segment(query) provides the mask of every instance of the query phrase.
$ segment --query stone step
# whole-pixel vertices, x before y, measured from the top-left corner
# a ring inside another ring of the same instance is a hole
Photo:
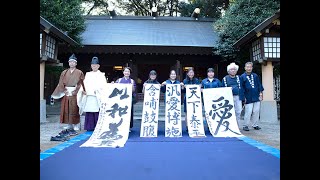
[[[142,116],[142,111],[135,111],[134,109],[134,114],[133,112],[134,116]],[[165,116],[165,112],[164,111],[160,111],[158,114],[159,117],[163,116],[164,117]],[[185,115],[185,114],[182,110],[181,116],[184,117]],[[203,116],[205,116],[205,112],[203,111],[202,115],[203,113]]]
[[[134,115],[142,115],[142,110],[138,111],[140,110],[134,110],[133,114],[134,112]],[[160,116],[164,116],[165,115],[165,111],[163,110],[162,110],[158,112],[159,117]],[[180,111],[183,112],[180,114],[184,115],[186,113],[184,111]],[[203,116],[205,114],[204,110],[203,112]]]
[[[134,120],[142,120],[142,116],[134,115],[133,119],[134,117]],[[158,121],[165,121],[165,116],[158,116]],[[183,116],[185,115],[181,116],[181,120],[184,121],[185,121],[185,116]],[[203,120],[205,120],[205,118],[203,115]]]
[[[132,109],[136,112],[139,112],[143,110],[143,107],[135,107]],[[165,112],[165,108],[163,107],[159,107],[158,111],[161,112],[165,113],[163,112]],[[181,108],[181,112],[184,112],[184,108],[182,106]],[[202,109],[204,113],[204,108],[202,108]]]
[[[142,115],[143,103],[141,102],[139,102],[134,105],[134,119],[140,120],[142,119]],[[165,119],[165,106],[164,102],[160,102],[158,114],[158,120],[160,121],[164,121]],[[181,116],[183,122],[185,118],[184,107],[185,106],[181,105],[181,111],[182,113]],[[205,116],[205,112],[203,108],[203,117]]]
[[[134,108],[134,113],[142,113],[142,108]],[[159,109],[158,113],[160,114],[164,113],[163,114],[165,113],[165,109],[163,108],[164,109]],[[184,112],[183,109],[180,111]]]

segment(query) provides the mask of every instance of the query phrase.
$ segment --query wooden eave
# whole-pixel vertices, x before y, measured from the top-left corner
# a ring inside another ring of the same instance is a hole
[[[55,37],[61,41],[62,41],[70,45],[75,46],[79,44],[71,38],[66,34],[52,24],[48,21],[42,17],[40,15],[40,29],[41,29],[48,34],[49,34]]]

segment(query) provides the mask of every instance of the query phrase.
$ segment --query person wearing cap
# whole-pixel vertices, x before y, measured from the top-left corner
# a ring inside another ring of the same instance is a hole
[[[123,77],[116,80],[115,82],[113,81],[110,83],[117,83],[132,84],[132,98],[136,97],[136,85],[135,81],[131,78],[130,79],[131,72],[132,74],[132,69],[129,67],[125,67],[123,70],[123,75],[124,75]],[[132,100],[131,108],[131,112],[130,127],[129,132],[131,132],[131,128],[133,127],[133,102]]]
[[[81,87],[78,93],[78,100],[79,110],[80,116],[84,111],[85,113],[85,118],[84,129],[88,131],[93,131],[95,128],[98,120],[100,107],[100,102],[97,97],[96,93],[100,91],[101,92],[107,85],[107,81],[105,75],[105,73],[99,70],[100,66],[99,60],[98,57],[93,57],[91,63],[91,71],[86,73],[85,75],[84,82],[84,87],[85,88]]]
[[[186,93],[186,91],[185,86],[190,85],[200,85],[200,83],[199,79],[194,77],[194,70],[191,66],[187,71],[187,75],[185,79],[184,78],[183,83],[181,87],[182,88],[182,92],[185,93]],[[184,109],[185,115],[186,129],[188,132],[188,124],[187,113],[186,108],[187,110],[186,103],[186,94],[184,97]]]
[[[244,99],[244,94],[242,86],[242,81],[240,81],[240,77],[237,73],[239,66],[237,65],[233,62],[234,63],[230,63],[227,67],[227,71],[228,75],[227,75],[222,79],[222,83],[223,87],[232,87],[232,91],[234,104],[235,113],[238,126],[239,128],[240,126],[240,117],[242,109],[242,102]]]
[[[77,104],[77,94],[80,88],[83,83],[84,77],[84,75],[82,71],[76,68],[77,64],[77,59],[76,57],[73,53],[69,58],[68,62],[69,64],[69,68],[64,70],[61,74],[59,80],[59,82],[52,94],[52,98],[57,99],[63,98],[61,100],[60,123],[64,124],[68,124],[67,129],[71,135],[76,135],[77,133],[74,129],[74,125],[80,123],[80,119],[79,108]]]
[[[257,74],[252,72],[253,67],[253,63],[248,61],[245,65],[245,71],[240,77],[241,82],[242,80],[242,87],[244,91],[244,105],[245,103],[244,123],[243,130],[245,131],[249,131],[249,125],[250,121],[252,121],[252,125],[251,125],[255,130],[259,130],[261,129],[258,124],[260,112],[260,101],[264,100],[263,99],[263,95],[262,93],[264,90],[261,81],[258,75]]]
[[[148,80],[145,81],[143,85],[142,93],[144,93],[145,89],[145,87],[146,83],[153,84],[160,84],[157,80],[157,74],[155,70],[151,70],[149,74],[149,76]]]
[[[222,86],[222,84],[220,80],[216,78],[214,78],[214,69],[212,68],[208,68],[207,71],[207,78],[203,79],[201,83],[201,85],[202,89],[213,88],[223,87]]]

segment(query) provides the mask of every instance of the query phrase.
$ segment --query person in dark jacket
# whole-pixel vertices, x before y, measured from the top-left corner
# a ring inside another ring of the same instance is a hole
[[[190,67],[187,72],[187,75],[185,79],[183,80],[182,91],[184,94],[186,91],[185,86],[189,85],[193,85],[195,84],[200,85],[200,82],[197,77],[196,79],[194,76],[194,69],[191,67]],[[188,132],[188,124],[187,113],[186,108],[187,110],[186,103],[186,95],[185,93],[184,100],[184,109],[185,115],[186,129]]]
[[[239,128],[240,126],[240,119],[242,108],[242,102],[244,99],[244,95],[242,85],[242,81],[240,81],[240,77],[237,73],[239,66],[234,63],[230,63],[227,67],[228,76],[227,74],[222,80],[222,85],[225,87],[232,87],[232,92],[233,96],[235,113],[238,126]]]
[[[175,70],[171,70],[169,75],[169,79],[161,83],[161,92],[166,93],[166,84],[178,84],[182,85],[184,83],[182,83],[178,80],[176,78],[176,72]],[[166,102],[166,100],[164,97],[164,102]]]
[[[149,74],[149,79],[144,82],[142,92],[143,94],[145,90],[145,87],[146,83],[155,84],[160,84],[157,80],[157,74],[155,70],[151,70]]]
[[[245,131],[249,131],[249,124],[252,119],[252,124],[251,126],[256,130],[262,129],[258,126],[258,125],[260,110],[260,103],[263,99],[263,95],[262,93],[264,90],[260,79],[257,74],[252,72],[253,67],[253,63],[248,61],[245,65],[245,72],[240,77],[240,78],[242,82],[242,87],[244,91],[244,102],[245,106],[244,123],[243,130]]]
[[[203,79],[201,83],[201,86],[203,89],[212,88],[222,87],[222,84],[220,80],[216,78],[214,78],[214,69],[212,68],[208,68],[207,73],[207,78]]]

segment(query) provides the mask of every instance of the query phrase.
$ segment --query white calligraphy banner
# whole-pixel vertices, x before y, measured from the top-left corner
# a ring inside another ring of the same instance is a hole
[[[215,137],[238,137],[243,136],[241,133],[237,124],[235,113],[234,106],[233,96],[231,87],[221,87],[219,88],[213,88],[203,89],[203,98],[205,110],[205,115],[208,126],[211,134]]]
[[[159,84],[153,84],[147,83],[145,87],[144,98],[142,116],[141,124],[140,137],[157,137],[158,127],[158,119],[159,109],[160,89],[161,85]]]
[[[132,93],[132,84],[108,83],[108,87],[97,93],[97,97],[101,103],[97,125],[90,138],[84,143],[79,147],[123,147],[128,139],[129,133],[131,113]]]
[[[166,84],[166,88],[165,99],[166,99],[165,106],[165,137],[182,137],[182,132],[181,111],[181,88],[180,84]]]
[[[188,129],[189,137],[206,137],[205,134],[203,120],[202,97],[201,99],[201,89],[199,85],[185,85],[186,91],[186,113],[188,121]]]

